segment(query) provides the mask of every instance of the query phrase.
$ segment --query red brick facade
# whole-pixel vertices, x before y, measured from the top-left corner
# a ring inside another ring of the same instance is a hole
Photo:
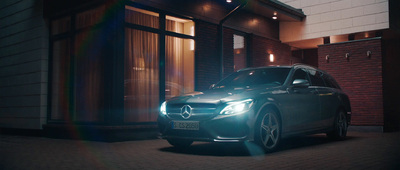
[[[206,22],[200,21],[196,21],[196,40],[195,47],[196,45],[195,56],[195,91],[202,91],[208,88],[212,84],[218,82],[220,78],[220,60],[218,50],[217,41],[218,33],[218,29],[217,25]]]
[[[284,44],[279,41],[266,38],[255,35],[253,35],[252,42],[252,46],[250,50],[252,51],[252,55],[251,60],[252,66],[256,67],[270,65],[288,65],[299,62],[297,61],[292,61],[296,59],[295,58],[291,56],[291,50],[289,45]],[[269,54],[273,54],[275,58],[275,60],[273,63],[269,62]]]
[[[375,126],[383,126],[384,122],[383,93],[382,60],[382,40],[379,38],[375,38],[371,39],[362,40],[333,44],[321,45],[318,49],[318,64],[319,68],[326,71],[336,79],[344,91],[349,95],[352,108],[352,125]],[[367,51],[371,51],[371,56],[367,56]],[[349,53],[349,58],[346,60],[346,53]],[[326,58],[327,54],[329,58],[327,62]]]

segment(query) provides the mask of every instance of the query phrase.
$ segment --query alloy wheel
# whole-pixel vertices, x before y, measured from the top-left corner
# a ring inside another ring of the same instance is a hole
[[[337,120],[336,129],[337,127],[337,134],[339,138],[344,138],[346,136],[347,130],[347,121],[345,116],[343,112],[340,112],[338,116],[339,116]]]
[[[261,141],[263,145],[266,149],[274,149],[277,145],[279,141],[280,137],[280,125],[276,115],[270,112],[267,112],[262,119],[261,124],[260,135]]]

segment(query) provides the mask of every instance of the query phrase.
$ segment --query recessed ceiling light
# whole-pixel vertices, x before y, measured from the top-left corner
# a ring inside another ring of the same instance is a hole
[[[231,3],[233,1],[231,0],[226,0],[227,3]]]

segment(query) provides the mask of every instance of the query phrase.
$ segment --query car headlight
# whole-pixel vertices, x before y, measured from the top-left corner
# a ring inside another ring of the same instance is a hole
[[[253,104],[253,100],[252,99],[248,99],[246,100],[231,102],[227,103],[227,106],[219,113],[225,115],[241,114],[246,112],[250,110],[250,109]]]
[[[164,101],[161,106],[160,108],[160,112],[162,115],[166,115],[167,114],[166,109],[166,102]]]

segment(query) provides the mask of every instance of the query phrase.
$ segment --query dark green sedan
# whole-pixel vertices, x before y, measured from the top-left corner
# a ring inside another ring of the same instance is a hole
[[[237,142],[252,141],[261,146],[266,152],[275,151],[283,138],[295,135],[303,135],[319,133],[326,133],[328,137],[337,140],[345,139],[351,116],[351,110],[349,98],[341,89],[336,81],[327,73],[311,66],[300,64],[296,64],[292,66],[281,66],[250,68],[237,71],[216,84],[212,85],[209,90],[202,92],[197,92],[172,98],[164,102],[161,107],[158,122],[161,137],[176,147],[188,147],[195,141],[224,142]]]

